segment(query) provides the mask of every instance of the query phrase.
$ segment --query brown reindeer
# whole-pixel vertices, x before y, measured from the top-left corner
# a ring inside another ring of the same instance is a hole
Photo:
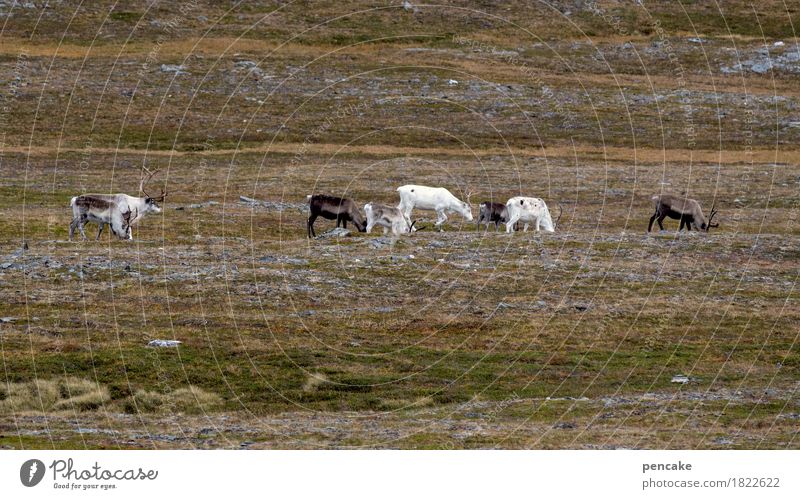
[[[346,228],[348,220],[352,222],[360,232],[364,232],[366,228],[366,224],[362,215],[355,203],[350,199],[318,194],[320,195],[308,195],[307,199],[309,203],[310,215],[307,221],[308,238],[316,237],[313,225],[317,217],[321,217],[325,219],[337,221],[336,227],[339,227],[340,223]]]
[[[499,231],[499,225],[506,222],[507,218],[506,204],[495,202],[485,201],[480,203],[478,220],[476,226],[477,230],[480,230],[481,224],[486,224],[487,230],[491,222],[494,223],[496,228],[496,232]]]
[[[685,198],[670,194],[663,194],[661,195],[655,195],[651,198],[655,203],[655,213],[650,217],[648,228],[649,233],[652,228],[653,222],[657,220],[660,229],[664,231],[663,220],[668,217],[672,219],[680,220],[679,232],[685,225],[690,232],[693,224],[697,230],[703,230],[707,232],[712,227],[717,227],[720,225],[711,223],[717,212],[712,205],[710,216],[707,220],[702,211],[700,204],[694,199]]]

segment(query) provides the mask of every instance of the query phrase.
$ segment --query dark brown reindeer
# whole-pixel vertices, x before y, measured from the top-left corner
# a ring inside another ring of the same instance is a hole
[[[337,221],[336,226],[338,228],[341,223],[346,229],[348,220],[352,222],[360,232],[364,232],[366,228],[366,224],[362,215],[355,203],[350,199],[318,194],[320,195],[308,195],[307,199],[309,203],[310,214],[307,223],[308,238],[316,237],[313,225],[317,217],[321,217],[325,219]]]
[[[655,212],[649,220],[648,231],[650,233],[654,221],[657,220],[660,229],[664,231],[663,220],[668,217],[672,219],[680,220],[679,232],[685,225],[690,232],[693,224],[697,230],[703,230],[707,232],[710,228],[720,226],[711,222],[717,213],[713,205],[708,219],[705,218],[700,205],[696,200],[677,196],[670,194],[664,194],[660,195],[655,195],[651,198],[655,203]]]
[[[499,230],[499,225],[507,220],[507,214],[506,205],[502,203],[485,201],[480,203],[479,208],[479,216],[475,229],[480,230],[481,224],[486,224],[486,228],[488,229],[490,223],[494,223],[497,231]]]

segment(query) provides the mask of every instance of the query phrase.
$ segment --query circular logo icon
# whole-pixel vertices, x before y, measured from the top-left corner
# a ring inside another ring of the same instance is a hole
[[[30,459],[22,464],[20,471],[20,479],[23,485],[27,487],[33,487],[40,483],[45,473],[45,466],[43,462],[37,459]]]

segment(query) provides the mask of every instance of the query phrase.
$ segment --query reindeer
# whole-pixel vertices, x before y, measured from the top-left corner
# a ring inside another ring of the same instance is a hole
[[[546,232],[554,232],[563,211],[559,203],[560,213],[555,225],[553,222],[549,210],[544,200],[538,198],[517,196],[509,199],[506,204],[506,233],[514,232],[516,222],[523,222],[524,226],[523,231],[527,231],[530,223],[535,223],[536,232],[540,230],[540,225]]]
[[[506,222],[507,218],[506,204],[495,202],[485,201],[479,204],[479,215],[476,230],[480,230],[480,224],[486,224],[486,228],[488,229],[490,223],[494,223],[496,228],[496,233],[499,229],[499,225]]]
[[[84,240],[87,239],[84,229],[85,224],[89,222],[97,223],[99,227],[95,241],[99,239],[105,225],[110,225],[113,234],[122,239],[133,240],[131,226],[148,213],[160,213],[161,209],[157,203],[163,202],[168,193],[163,188],[159,197],[153,197],[146,193],[143,186],[158,172],[156,171],[141,179],[139,189],[145,197],[136,197],[125,194],[85,194],[71,198],[70,205],[73,212],[73,219],[70,224],[69,231],[69,239],[72,240],[76,228],[78,228]]]
[[[308,238],[316,237],[313,225],[317,217],[321,217],[325,219],[337,221],[336,226],[338,228],[341,223],[345,229],[349,220],[355,225],[359,232],[364,232],[366,227],[364,220],[354,201],[350,199],[319,194],[306,196],[310,209],[310,215],[307,221]]]
[[[407,219],[399,208],[381,204],[373,203],[367,203],[364,207],[367,221],[366,226],[366,232],[370,234],[375,225],[379,225],[383,227],[383,232],[385,235],[389,229],[395,235],[412,233],[425,228],[418,229],[415,227],[416,221],[409,224]]]
[[[406,220],[410,221],[411,212],[414,207],[424,210],[434,210],[437,214],[437,221],[435,225],[440,231],[442,225],[447,219],[446,212],[457,212],[468,221],[472,221],[473,217],[469,202],[470,193],[467,197],[467,202],[461,201],[445,188],[414,185],[405,185],[397,188],[401,199],[398,207],[403,213]]]
[[[703,230],[708,232],[710,228],[720,226],[711,222],[717,213],[713,205],[708,219],[706,219],[703,213],[699,202],[693,199],[681,197],[671,194],[653,195],[650,199],[655,202],[655,213],[650,217],[648,228],[648,232],[650,232],[654,221],[657,220],[660,230],[664,230],[663,221],[666,217],[673,219],[680,220],[679,232],[686,226],[687,230],[690,231],[693,224],[697,230]]]

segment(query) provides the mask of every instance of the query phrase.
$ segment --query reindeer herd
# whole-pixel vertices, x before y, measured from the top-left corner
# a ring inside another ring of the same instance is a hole
[[[345,229],[349,221],[360,231],[369,233],[377,225],[382,226],[384,234],[391,231],[393,235],[408,234],[424,228],[416,228],[416,221],[411,221],[411,213],[414,208],[436,212],[437,218],[435,227],[441,231],[448,213],[457,213],[467,221],[474,221],[468,195],[466,201],[462,201],[445,188],[416,185],[405,185],[397,188],[400,198],[399,206],[394,207],[372,202],[365,204],[366,222],[354,201],[350,199],[323,195],[307,195],[310,215],[307,221],[308,238],[316,236],[313,225],[318,217],[337,221],[337,228],[341,224]],[[495,221],[497,226],[501,223],[506,223],[506,232],[513,232],[519,223],[523,223],[526,232],[530,224],[534,224],[537,231],[541,228],[549,232],[554,232],[555,227],[546,204],[542,199],[529,197],[513,197],[505,204],[487,202],[481,203],[478,225]]]
[[[307,222],[307,234],[309,238],[315,237],[314,224],[317,218],[336,220],[336,227],[346,227],[349,221],[358,231],[370,233],[376,225],[382,227],[384,235],[389,231],[395,236],[412,233],[424,229],[411,220],[412,209],[434,211],[437,216],[435,227],[440,230],[450,214],[456,213],[469,222],[474,221],[468,193],[466,201],[462,201],[445,188],[416,185],[405,185],[397,188],[400,201],[397,207],[371,202],[364,206],[365,218],[353,200],[322,194],[308,195],[309,215]],[[145,184],[157,173],[148,171],[138,187],[143,197],[136,197],[125,194],[85,194],[74,197],[69,201],[74,215],[69,227],[69,237],[72,241],[75,229],[79,229],[82,237],[86,240],[85,223],[95,222],[99,227],[96,239],[100,237],[105,225],[109,225],[112,233],[121,239],[133,240],[131,227],[147,214],[162,212],[158,204],[166,198],[167,192],[162,190],[160,196],[150,196],[145,190]],[[559,216],[554,224],[546,203],[540,198],[516,196],[503,203],[485,201],[480,203],[477,230],[483,223],[487,228],[493,223],[497,232],[503,223],[507,233],[515,232],[521,223],[525,232],[532,223],[536,231],[554,232],[563,211],[559,204]],[[657,221],[660,229],[664,231],[663,220],[668,217],[680,221],[679,231],[685,228],[706,231],[720,225],[711,222],[717,213],[713,206],[707,219],[696,200],[670,194],[654,195],[655,211],[649,220],[648,233],[652,230],[653,221]]]

